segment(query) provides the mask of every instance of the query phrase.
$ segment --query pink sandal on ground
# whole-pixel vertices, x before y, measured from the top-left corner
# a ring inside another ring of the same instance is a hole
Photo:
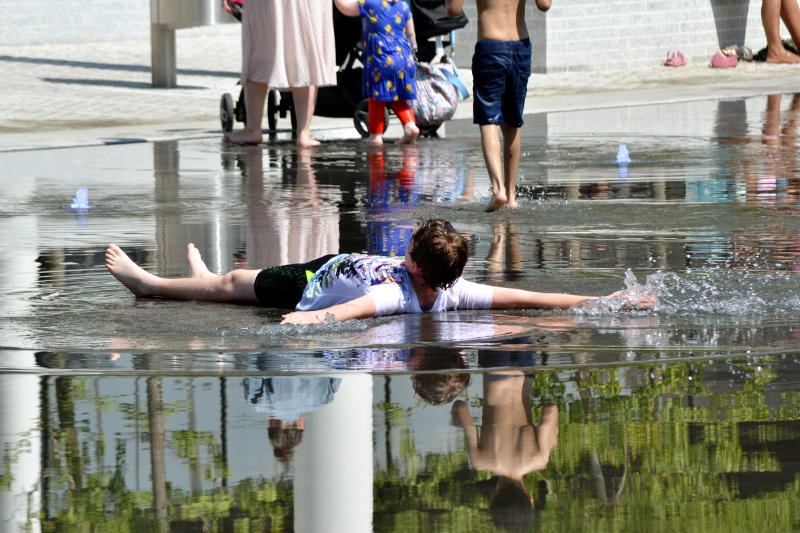
[[[668,52],[667,58],[663,64],[666,66],[674,66],[672,67],[682,66],[686,65],[686,61],[684,56],[679,50],[674,52]]]
[[[715,53],[710,62],[710,67],[715,68],[730,68],[738,66],[738,60],[734,50],[734,55],[727,55],[724,51],[720,51]]]

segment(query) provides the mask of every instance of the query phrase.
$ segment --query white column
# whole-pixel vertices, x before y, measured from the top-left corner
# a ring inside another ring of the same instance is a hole
[[[368,533],[372,531],[373,494],[372,393],[372,376],[368,374],[341,375],[342,381],[333,401],[305,416],[304,436],[295,451],[294,466],[294,531],[300,533]]]
[[[36,533],[41,530],[39,519],[40,507],[41,455],[40,408],[40,376],[31,374],[1,374],[0,379],[0,466],[0,475],[10,475],[11,479],[8,488],[0,487],[0,531],[28,531]],[[9,355],[8,352],[0,351],[0,355]]]

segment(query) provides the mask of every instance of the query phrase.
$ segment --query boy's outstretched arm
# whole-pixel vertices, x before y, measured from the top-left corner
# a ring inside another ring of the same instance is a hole
[[[376,309],[373,298],[369,295],[364,295],[351,301],[326,308],[312,311],[295,311],[282,315],[282,319],[281,324],[296,324],[300,325],[317,324],[321,324],[326,322],[328,316],[331,314],[336,321],[343,321],[353,319],[360,319],[372,317]]]
[[[446,6],[448,15],[452,17],[458,16],[462,12],[464,0],[446,0]]]
[[[492,309],[526,309],[530,308],[547,309],[568,309],[580,303],[598,299],[594,296],[586,296],[561,293],[552,293],[534,292],[525,290],[500,287],[492,287],[493,291]]]
[[[568,294],[564,293],[547,293],[492,286],[493,294],[492,309],[566,309],[595,300],[601,297]],[[659,302],[657,296],[651,295],[631,295],[620,290],[603,297],[609,299],[621,296],[623,304],[621,309],[637,309],[642,310],[651,308]]]
[[[360,12],[357,0],[334,0],[334,4],[340,12],[346,16],[350,16],[353,17],[360,16]]]

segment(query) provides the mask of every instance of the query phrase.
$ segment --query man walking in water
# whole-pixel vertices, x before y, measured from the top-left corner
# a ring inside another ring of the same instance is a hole
[[[521,147],[519,130],[523,123],[523,112],[527,89],[527,82],[531,72],[531,45],[525,21],[525,0],[476,0],[478,13],[478,32],[472,66],[474,84],[473,121],[480,126],[482,149],[492,188],[492,198],[484,210],[488,212],[494,211],[505,205],[512,209],[516,207],[516,179],[519,166]],[[462,12],[464,0],[447,0],[448,15],[455,16]],[[536,0],[537,9],[547,11],[551,5],[551,0]],[[503,149],[501,161],[500,134],[503,138]]]

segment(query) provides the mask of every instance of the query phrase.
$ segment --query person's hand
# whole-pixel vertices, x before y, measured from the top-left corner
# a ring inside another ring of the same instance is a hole
[[[621,309],[625,309],[642,310],[649,309],[658,304],[658,299],[655,295],[639,293],[632,293],[626,290],[620,290],[605,296],[605,299],[618,299],[622,301],[622,305]]]
[[[471,414],[469,408],[465,402],[461,400],[457,400],[453,405],[451,409],[451,425],[458,427],[465,428],[471,420]]]
[[[309,325],[314,324],[323,324],[326,322],[328,314],[318,311],[295,311],[282,315],[282,319],[281,324]]]
[[[225,11],[231,14],[235,13],[234,7],[232,6],[233,2],[232,0],[222,0],[222,6]]]

